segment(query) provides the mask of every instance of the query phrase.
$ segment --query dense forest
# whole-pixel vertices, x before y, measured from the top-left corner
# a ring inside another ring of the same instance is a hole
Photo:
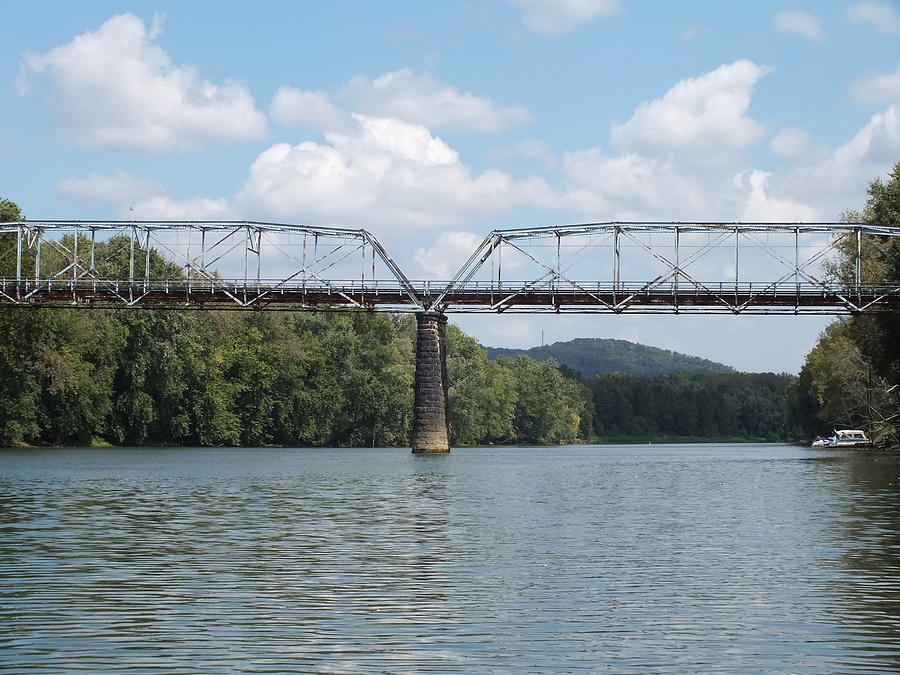
[[[623,340],[596,338],[579,338],[568,341],[555,343],[525,350],[508,348],[486,347],[489,358],[494,359],[505,356],[523,355],[540,361],[553,360],[587,377],[600,374],[617,373],[628,375],[659,375],[684,372],[703,373],[726,373],[735,371],[728,366],[705,359]]]
[[[113,443],[117,444],[341,446],[409,445],[416,322],[412,316],[371,313],[7,309],[0,309],[0,445]],[[617,341],[577,340],[519,354],[488,351],[451,324],[447,330],[451,441],[458,445],[496,443],[545,444],[600,441],[695,440],[800,440],[836,427],[863,427],[882,440],[897,442],[900,399],[900,316],[890,314],[852,317],[831,324],[807,358],[799,376],[735,373],[720,364]],[[864,211],[846,214],[846,219],[900,227],[900,163],[886,182],[873,181]],[[863,282],[900,280],[900,242],[885,237],[864,256]],[[851,279],[856,260],[850,245],[828,272],[836,278]],[[14,277],[14,240],[0,240],[0,277]],[[1,200],[0,220],[18,220],[21,214],[13,201]],[[150,265],[168,265],[154,252]]]
[[[799,431],[785,412],[795,378],[786,375],[741,373],[715,374],[680,373],[657,376],[598,375],[588,380],[596,408],[596,433],[601,440],[747,440],[770,441],[796,439]]]

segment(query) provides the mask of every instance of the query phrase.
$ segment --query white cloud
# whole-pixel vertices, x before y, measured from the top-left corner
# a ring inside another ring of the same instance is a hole
[[[470,232],[452,231],[445,231],[439,235],[432,246],[428,248],[420,248],[415,252],[413,257],[421,272],[420,278],[449,280],[462,266],[482,241],[485,237]]]
[[[527,123],[532,119],[525,106],[517,105],[502,106],[485,97],[459,91],[442,83],[432,76],[425,74],[418,75],[407,69],[401,69],[370,80],[360,75],[353,77],[342,93],[353,105],[354,110],[374,117],[390,117],[434,128],[470,131],[481,133],[494,133]]]
[[[188,66],[174,66],[165,51],[153,42],[159,30],[158,20],[149,32],[142,20],[131,14],[122,14],[109,19],[99,29],[79,35],[69,43],[55,48],[45,54],[26,54],[21,65],[23,81],[32,73],[45,73],[51,82],[50,93],[62,128],[76,144],[89,147],[157,152],[189,150],[211,143],[261,138],[266,134],[265,116],[256,109],[251,95],[242,84],[232,80],[220,85],[201,79],[196,70]]]
[[[61,181],[57,189],[62,195],[75,200],[110,204],[118,211],[118,216],[127,219],[156,220],[205,220],[225,219],[234,217],[234,212],[227,199],[194,198],[184,199],[173,199],[167,195],[165,188],[157,181],[133,176],[121,169],[109,174],[92,174],[84,178],[69,177]]]
[[[762,137],[763,128],[757,121],[747,116],[753,89],[758,80],[769,70],[745,59],[731,64],[723,65],[700,77],[682,80],[666,92],[662,98],[642,103],[626,123],[612,126],[611,139],[616,147],[624,151],[653,155],[677,154],[684,159],[706,163],[716,163],[732,153],[755,143]]]
[[[484,217],[502,212],[516,205],[533,204],[549,198],[550,190],[542,180],[518,182],[503,172],[491,170],[475,175],[461,162],[456,151],[422,126],[387,118],[376,118],[355,114],[356,129],[349,134],[325,133],[326,145],[309,141],[294,146],[284,143],[275,144],[259,155],[250,168],[249,175],[237,198],[243,211],[281,219],[356,227],[375,225],[387,228],[431,227],[452,226],[467,217]]]
[[[372,117],[391,118],[436,129],[444,129],[489,134],[500,132],[530,122],[532,117],[523,105],[500,105],[486,97],[460,91],[442,83],[431,75],[415,73],[408,68],[386,73],[372,80],[360,75],[355,76],[336,94],[341,106],[335,104],[327,94],[319,91],[304,91],[288,87],[280,88],[272,102],[271,115],[281,124],[306,126],[324,131],[348,131],[349,111]]]
[[[563,33],[572,29],[579,24],[613,13],[620,8],[619,0],[507,0],[507,2],[523,12],[525,24],[531,29],[550,35]]]
[[[93,202],[108,202],[113,201],[125,203],[130,203],[165,193],[163,186],[157,182],[149,179],[135,177],[122,170],[118,170],[110,174],[92,174],[84,178],[77,178],[71,177],[63,179],[58,186],[58,191],[64,196],[82,201]]]
[[[785,10],[779,12],[774,16],[773,23],[775,28],[780,32],[790,34],[796,34],[811,40],[823,40],[825,36],[818,17],[808,12],[800,10]]]
[[[851,86],[851,94],[856,101],[868,103],[875,102],[883,102],[900,101],[900,65],[895,72],[884,75],[878,75],[859,79]]]
[[[848,164],[860,164],[871,163],[886,164],[895,162],[900,153],[900,116],[897,105],[891,105],[884,111],[871,116],[869,122],[851,139],[844,145],[834,152],[835,160]]]
[[[235,214],[228,200],[222,199],[200,198],[173,200],[164,194],[137,201],[133,206],[128,208],[128,218],[144,220],[225,220],[234,218]]]
[[[841,145],[799,165],[777,177],[777,182],[782,194],[809,204],[816,204],[825,219],[833,219],[849,208],[860,208],[863,204],[868,183],[876,176],[882,176],[892,167],[900,153],[900,112],[895,104],[885,110],[870,117],[869,121],[851,138]]]
[[[676,162],[673,158],[646,156],[634,153],[612,156],[604,154],[599,148],[565,153],[562,163],[562,169],[565,180],[564,203],[570,209],[597,220],[692,219],[711,212],[710,194],[723,194],[713,186],[715,180],[699,176]]]
[[[888,34],[895,34],[900,32],[900,15],[895,7],[875,2],[856,2],[848,8],[847,13],[849,20],[855,23],[867,25],[877,31]]]
[[[821,215],[816,208],[792,199],[784,197],[779,198],[769,194],[768,187],[770,173],[758,170],[751,170],[745,178],[750,188],[745,207],[741,215],[741,220],[749,222],[813,222],[821,220]]]
[[[298,126],[310,128],[319,131],[338,130],[343,131],[353,124],[350,115],[333,103],[326,93],[319,91],[305,91],[285,86],[278,89],[270,107],[270,114],[275,121],[286,126]]]
[[[778,156],[796,160],[803,159],[814,159],[820,157],[823,149],[805,129],[796,127],[781,129],[771,140],[769,146],[771,151]]]

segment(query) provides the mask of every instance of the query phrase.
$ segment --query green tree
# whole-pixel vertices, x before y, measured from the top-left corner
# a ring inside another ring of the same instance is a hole
[[[515,387],[510,371],[487,359],[487,353],[474,338],[466,335],[456,326],[448,324],[446,330],[451,438],[453,444],[469,445],[507,442],[514,437]]]
[[[800,378],[800,384],[806,391],[796,391],[792,400],[793,412],[806,411],[805,418],[823,422],[867,427],[879,437],[897,440],[900,433],[897,422],[900,415],[897,392],[900,384],[900,312],[870,315],[857,315],[828,328],[808,357]],[[861,272],[860,279],[863,283],[881,285],[888,289],[900,285],[900,237],[866,235],[862,240]],[[869,186],[867,203],[862,211],[844,213],[844,220],[900,228],[900,162],[890,171],[886,182],[877,177]],[[832,276],[848,284],[854,283],[856,278],[857,248],[855,239],[841,242],[838,258],[829,270]],[[816,408],[814,415],[809,414],[810,403]]]

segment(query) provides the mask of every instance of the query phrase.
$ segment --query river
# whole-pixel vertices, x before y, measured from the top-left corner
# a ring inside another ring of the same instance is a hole
[[[267,673],[771,672],[800,673],[900,672],[900,457],[880,453],[821,451],[782,445],[668,445],[458,449],[446,456],[415,456],[403,449],[70,449],[0,450],[0,672]]]

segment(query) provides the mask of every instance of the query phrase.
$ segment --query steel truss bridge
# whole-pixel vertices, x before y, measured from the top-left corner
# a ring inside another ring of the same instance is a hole
[[[844,314],[900,311],[900,280],[874,283],[870,279],[883,279],[889,239],[900,236],[900,229],[853,223],[733,223],[613,222],[524,229],[501,229],[491,232],[450,280],[410,280],[369,231],[245,221],[37,221],[0,223],[0,306],[21,307],[371,310],[412,312],[647,313]]]

